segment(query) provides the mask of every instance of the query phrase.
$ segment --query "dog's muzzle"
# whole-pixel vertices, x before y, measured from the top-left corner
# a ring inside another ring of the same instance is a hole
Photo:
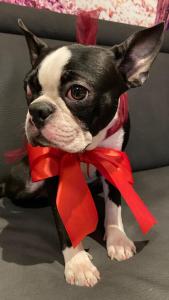
[[[40,146],[55,147],[70,153],[74,153],[83,151],[92,141],[92,136],[90,132],[84,128],[83,124],[73,116],[71,112],[66,105],[62,99],[58,97],[55,102],[43,96],[43,100],[41,96],[41,98],[35,100],[30,104],[29,109],[26,120],[25,127],[26,135],[29,142],[30,143],[35,146],[40,145]]]

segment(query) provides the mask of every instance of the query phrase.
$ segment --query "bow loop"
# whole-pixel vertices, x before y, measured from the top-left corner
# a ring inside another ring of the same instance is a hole
[[[117,172],[123,177],[124,175],[126,180],[130,183],[133,184],[133,179],[132,175],[131,168],[127,155],[123,152],[116,150],[105,148],[97,147],[96,149],[89,151],[87,151],[80,155],[80,157],[81,161],[85,162],[88,164],[93,164],[107,180],[111,183],[113,182],[114,173]]]

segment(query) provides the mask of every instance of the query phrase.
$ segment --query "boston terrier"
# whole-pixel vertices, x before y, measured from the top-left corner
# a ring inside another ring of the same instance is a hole
[[[118,117],[119,101],[120,96],[128,90],[142,85],[148,77],[150,68],[158,53],[162,42],[164,24],[162,23],[150,28],[135,33],[122,43],[111,48],[104,48],[100,46],[86,46],[79,44],[74,44],[57,48],[51,48],[43,41],[36,36],[19,19],[19,25],[25,36],[29,51],[31,64],[31,69],[27,74],[24,81],[24,86],[28,107],[25,125],[25,131],[28,142],[35,145],[56,147],[70,153],[77,153],[93,149],[98,146],[120,150],[124,150],[129,136],[129,117],[126,123],[113,134],[107,137],[107,131],[111,128]],[[121,214],[121,197],[119,191],[102,177],[105,205],[105,237],[108,256],[119,261],[129,259],[135,254],[136,250],[134,243],[125,235]],[[72,285],[92,287],[101,279],[99,272],[92,262],[90,254],[84,250],[82,243],[73,248],[56,208],[56,204],[49,195],[56,223],[62,251],[65,263],[65,277],[67,282]],[[48,180],[35,183],[31,181],[27,157],[25,156],[13,169],[4,186],[3,194],[15,200],[28,201],[36,201],[36,198],[46,196],[46,187],[52,183]],[[86,176],[86,165],[82,164],[83,171]],[[95,172],[94,166],[89,172]]]

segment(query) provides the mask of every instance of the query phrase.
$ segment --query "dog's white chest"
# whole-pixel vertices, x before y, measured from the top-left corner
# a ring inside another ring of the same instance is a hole
[[[124,129],[122,128],[120,128],[116,133],[109,137],[105,139],[98,143],[98,147],[109,148],[115,149],[117,150],[121,150],[124,138]],[[96,168],[91,164],[87,165],[86,163],[81,163],[81,168],[84,176],[88,182],[89,182],[95,178]]]

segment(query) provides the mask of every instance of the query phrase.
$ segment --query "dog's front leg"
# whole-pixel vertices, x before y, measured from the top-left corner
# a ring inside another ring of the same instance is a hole
[[[100,275],[97,269],[90,260],[92,259],[91,255],[84,250],[82,243],[80,243],[77,247],[73,247],[65,229],[56,207],[56,186],[58,183],[58,177],[53,177],[55,178],[50,178],[46,180],[46,184],[50,199],[50,201],[59,237],[61,249],[64,257],[65,265],[65,272],[64,272],[66,280],[69,284],[82,286],[86,286],[88,287],[93,286],[97,283],[100,278]]]
[[[124,231],[124,230],[121,213],[121,196],[118,190],[110,184],[105,181],[106,180],[102,178],[104,194],[105,204],[105,236],[108,255],[111,259],[115,259],[119,261],[125,260],[133,256],[136,251],[135,245],[134,244],[127,236]]]

